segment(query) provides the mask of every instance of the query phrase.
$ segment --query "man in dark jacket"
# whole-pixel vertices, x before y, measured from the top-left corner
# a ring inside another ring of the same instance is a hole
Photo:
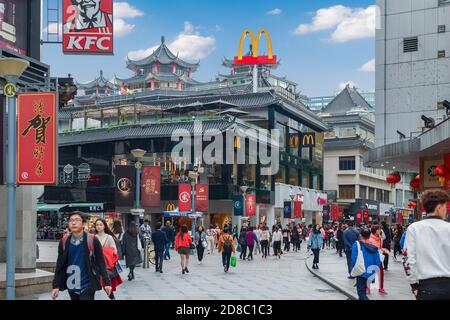
[[[170,258],[170,249],[173,244],[175,240],[175,231],[173,227],[172,228],[171,223],[170,221],[166,221],[166,223],[165,227],[162,228],[162,230],[165,234],[167,239],[167,243],[165,245],[164,255],[164,260],[169,260]]]
[[[337,233],[337,250],[339,254],[340,257],[342,257],[342,252],[344,248],[344,236],[343,238],[344,231],[344,225],[342,224],[340,224]]]
[[[354,223],[355,222],[351,221],[349,223],[349,228],[343,232],[343,238],[344,252],[346,256],[348,269],[349,276],[348,277],[349,279],[353,279],[355,278],[351,276],[351,266],[352,252],[353,244],[360,239],[360,232],[355,228]]]
[[[156,231],[152,232],[151,236],[153,244],[154,244],[155,256],[155,264],[156,270],[154,271],[158,272],[163,273],[162,269],[163,263],[164,250],[168,241],[166,234],[166,233],[161,230],[162,224],[161,222],[158,222],[156,226]]]
[[[391,248],[391,243],[392,237],[391,239],[391,234],[390,230],[385,221],[383,221],[381,223],[382,225],[382,229],[385,236],[385,238],[383,241],[383,248],[385,248],[389,250],[390,252]],[[388,253],[383,253],[384,257],[383,262],[384,271],[387,271],[388,269],[389,255]]]
[[[84,231],[88,217],[82,212],[76,211],[69,214],[69,227],[71,234],[67,237],[62,238],[58,247],[58,255],[53,283],[53,289],[51,295],[53,299],[57,298],[60,291],[68,290],[71,300],[94,300],[96,291],[102,290],[102,286],[100,278],[101,276],[105,283],[105,290],[108,296],[111,294],[110,280],[107,271],[101,243],[94,235],[89,234]]]

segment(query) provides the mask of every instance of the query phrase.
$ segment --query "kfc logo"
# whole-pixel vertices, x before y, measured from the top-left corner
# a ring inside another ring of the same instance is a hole
[[[64,14],[63,21],[64,25],[63,40],[63,49],[64,53],[113,53],[113,5],[112,0],[64,0]]]

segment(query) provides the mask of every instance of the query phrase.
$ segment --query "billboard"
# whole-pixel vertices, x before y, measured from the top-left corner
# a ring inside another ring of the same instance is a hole
[[[160,207],[160,179],[161,175],[159,166],[145,166],[142,168],[142,172],[141,197],[142,197],[141,201],[143,206],[154,207]]]
[[[233,198],[233,216],[243,216],[243,197],[240,195],[234,195]]]
[[[302,202],[300,201],[294,201],[294,218],[302,218]]]
[[[0,47],[6,48],[23,55],[27,55],[28,43],[28,12],[29,2],[22,0],[0,0]]]
[[[246,194],[246,216],[255,216],[256,214],[256,195],[254,194]]]
[[[288,219],[290,219],[292,216],[292,205],[290,201],[286,201],[284,202],[283,211],[283,218]]]
[[[104,54],[113,55],[113,0],[63,0],[63,52],[66,54]]]
[[[115,201],[116,207],[131,207],[134,205],[135,195],[135,175],[136,175],[134,166],[128,166],[117,165],[115,168],[116,183],[115,190]]]
[[[17,183],[27,185],[51,185],[56,184],[56,154],[57,150],[56,143],[56,93],[50,92],[48,93],[28,93],[18,95],[18,103],[17,112],[18,116],[17,125]]]

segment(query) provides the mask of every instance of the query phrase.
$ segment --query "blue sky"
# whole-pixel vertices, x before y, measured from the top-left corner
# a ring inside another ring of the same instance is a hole
[[[299,91],[310,96],[333,95],[342,83],[350,81],[362,90],[373,90],[375,77],[373,60],[375,53],[373,0],[271,0],[246,1],[230,0],[223,1],[201,0],[174,0],[164,1],[124,0],[115,2],[115,24],[118,34],[115,38],[115,56],[63,56],[61,45],[43,45],[43,61],[50,64],[53,76],[64,76],[70,73],[80,82],[91,81],[102,68],[105,76],[110,79],[115,74],[120,77],[131,76],[131,71],[125,68],[125,58],[130,51],[135,56],[143,56],[146,50],[160,44],[161,35],[165,36],[166,42],[172,50],[180,51],[180,56],[191,57],[190,61],[200,58],[200,69],[194,74],[194,78],[200,81],[209,81],[214,79],[218,73],[228,73],[227,69],[221,66],[223,56],[231,58],[237,54],[238,43],[243,29],[250,28],[256,32],[261,28],[266,28],[271,35],[274,51],[281,61],[281,65],[274,73],[280,76],[285,76],[299,84]],[[248,47],[249,39],[244,46]]]

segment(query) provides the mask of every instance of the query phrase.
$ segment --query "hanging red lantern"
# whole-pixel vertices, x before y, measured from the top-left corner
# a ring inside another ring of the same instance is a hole
[[[391,188],[395,188],[395,184],[400,182],[401,181],[401,177],[399,173],[397,172],[391,172],[386,178],[386,182],[390,184],[391,184]]]
[[[420,175],[417,175],[412,181],[411,179],[410,185],[412,189],[416,191],[420,189]]]
[[[445,166],[443,165],[438,165],[434,170],[434,175],[437,176],[442,187],[445,183],[445,177],[446,173]]]
[[[408,207],[409,208],[415,210],[416,210],[417,206],[417,203],[413,202],[409,202]]]

